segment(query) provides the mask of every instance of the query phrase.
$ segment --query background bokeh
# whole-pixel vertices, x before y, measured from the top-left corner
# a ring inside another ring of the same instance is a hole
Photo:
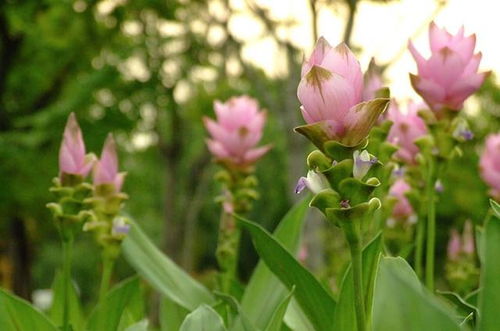
[[[293,191],[296,181],[305,171],[305,155],[312,147],[291,129],[301,123],[296,92],[303,55],[309,53],[317,36],[325,35],[332,44],[345,40],[359,56],[364,69],[373,55],[385,73],[386,81],[399,100],[415,96],[410,87],[408,73],[415,68],[405,48],[408,38],[415,38],[420,49],[426,41],[426,28],[431,20],[452,30],[465,23],[467,33],[477,32],[479,50],[484,54],[482,68],[494,72],[479,93],[468,101],[465,111],[476,137],[465,145],[463,158],[455,161],[443,179],[444,189],[438,207],[438,269],[442,268],[449,228],[454,225],[460,227],[467,218],[479,224],[487,211],[487,189],[478,176],[478,158],[485,134],[500,131],[500,89],[494,73],[500,68],[497,32],[500,22],[492,16],[498,9],[495,1],[325,0],[263,1],[251,0],[101,0],[3,0],[0,5],[0,284],[29,299],[33,289],[49,288],[61,257],[58,235],[45,204],[52,200],[48,190],[57,172],[57,155],[65,121],[71,111],[77,114],[89,150],[99,154],[106,134],[113,131],[119,144],[121,169],[128,172],[124,188],[130,197],[125,208],[168,255],[196,277],[209,282],[215,268],[214,256],[220,207],[213,201],[219,189],[213,178],[216,168],[204,144],[205,133],[201,116],[213,116],[213,99],[225,100],[234,95],[247,94],[257,99],[269,115],[263,142],[275,144],[273,149],[257,166],[261,196],[249,217],[271,229],[297,198]],[[311,212],[306,227],[304,243],[308,253],[307,265],[333,284],[345,261],[345,252],[340,234],[323,231],[323,224],[316,213]],[[88,235],[82,234],[76,243],[74,273],[84,299],[88,301],[95,296],[99,274],[99,252]],[[240,279],[247,279],[256,260],[248,237],[243,237]],[[124,261],[119,262],[117,279],[133,273]]]

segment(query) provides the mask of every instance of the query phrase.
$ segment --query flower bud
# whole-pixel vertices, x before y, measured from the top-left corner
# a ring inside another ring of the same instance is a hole
[[[447,251],[448,259],[454,261],[458,260],[459,254],[460,256],[461,246],[461,239],[459,234],[457,230],[456,229],[452,229],[450,234],[450,238],[448,242]]]
[[[93,183],[97,186],[105,184],[109,184],[113,186],[116,193],[120,191],[125,177],[125,173],[118,173],[118,159],[116,149],[116,144],[113,137],[110,133],[106,140],[101,154],[101,158],[97,161],[94,167],[93,176]]]
[[[255,147],[261,138],[266,118],[265,112],[259,110],[257,101],[247,96],[232,97],[225,103],[215,102],[214,105],[217,121],[204,117],[204,123],[206,128],[211,135],[211,139],[207,139],[207,145],[210,151],[216,159],[237,166],[245,166],[252,165],[267,152],[272,146]]]
[[[500,133],[496,134],[491,134],[486,138],[485,147],[480,158],[480,173],[483,180],[491,187],[490,194],[496,201],[500,201]]]
[[[361,180],[368,172],[373,165],[378,162],[377,158],[367,152],[369,151],[364,150],[361,152],[357,150],[353,153],[354,164],[353,162],[353,174],[354,178]]]
[[[82,177],[86,177],[92,167],[92,160],[86,157],[85,146],[83,139],[81,130],[74,113],[71,113],[69,117],[64,131],[63,138],[59,153],[59,159],[60,179],[66,174],[71,175],[77,175]]]
[[[426,134],[427,130],[425,123],[417,114],[418,110],[420,109],[420,105],[414,102],[410,103],[407,109],[407,113],[403,114],[399,109],[398,104],[392,99],[388,112],[387,118],[393,122],[388,135],[388,141],[398,146],[399,148],[395,155],[399,159],[409,164],[415,164],[416,160],[415,157],[420,150],[415,143],[416,139]]]
[[[482,85],[489,72],[478,73],[478,67],[481,60],[481,53],[474,54],[476,35],[464,36],[463,26],[454,36],[445,30],[438,27],[433,21],[429,29],[430,46],[432,55],[429,59],[425,59],[415,48],[410,40],[408,47],[417,64],[418,75],[410,74],[411,82],[413,87],[439,116],[443,109],[446,108],[457,111],[463,107],[463,102]]]
[[[317,172],[313,170],[309,170],[307,176],[308,177],[301,177],[298,182],[295,189],[295,193],[299,194],[307,187],[312,193],[317,194],[325,189],[330,188],[330,185],[326,177],[321,173]]]

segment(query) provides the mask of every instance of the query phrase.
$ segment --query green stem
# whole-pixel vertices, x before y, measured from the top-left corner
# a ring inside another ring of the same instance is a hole
[[[114,265],[115,259],[111,257],[106,254],[106,250],[103,254],[103,267],[101,280],[99,294],[99,302],[102,303],[108,291],[112,274]]]
[[[238,252],[240,237],[240,231],[237,226],[233,215],[224,211],[223,211],[221,216],[218,243],[216,254],[217,259],[220,269],[220,290],[224,293],[230,293],[231,285],[236,275],[238,256]]]
[[[425,232],[426,228],[425,208],[420,208],[421,210],[418,216],[418,220],[416,232],[416,238],[415,261],[415,272],[421,280],[423,276],[423,257]],[[423,203],[422,206],[426,206]]]
[[[365,310],[363,290],[362,271],[362,249],[360,240],[355,241],[350,241],[349,244],[350,248],[352,265],[352,269],[354,288],[354,301],[356,313],[357,327],[357,331],[366,331],[366,323]]]
[[[427,206],[427,234],[426,257],[426,285],[430,291],[434,291],[434,269],[435,247],[435,233],[436,229],[435,212],[435,177],[434,160],[430,159],[429,164],[427,177],[426,190],[427,200],[426,198]]]
[[[71,273],[72,255],[73,237],[71,233],[67,237],[62,239],[63,261],[63,326],[62,331],[70,331],[69,311],[70,313],[70,302],[69,298],[71,290]]]

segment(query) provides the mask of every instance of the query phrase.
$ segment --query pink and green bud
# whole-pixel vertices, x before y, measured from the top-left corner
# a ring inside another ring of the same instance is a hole
[[[63,138],[59,153],[59,163],[60,175],[61,179],[65,175],[75,175],[83,177],[87,176],[92,167],[93,163],[92,159],[86,156],[85,145],[83,139],[81,130],[74,113],[71,113],[69,117],[64,131]]]
[[[96,163],[94,167],[93,176],[93,182],[95,186],[105,185],[112,185],[116,193],[120,191],[124,180],[125,174],[124,172],[118,173],[118,158],[116,148],[116,144],[112,134],[109,134],[105,142],[100,159]]]
[[[411,190],[411,188],[404,179],[400,178],[392,185],[389,191],[389,194],[397,199],[397,201],[392,211],[392,215],[395,219],[402,220],[408,219],[410,216],[414,215],[414,211],[408,199],[405,194]]]
[[[390,99],[382,98],[363,102],[363,77],[359,63],[348,47],[343,43],[333,48],[321,37],[310,58],[302,65],[302,77],[297,94],[301,104],[301,112],[308,125],[299,127],[297,131],[305,135],[316,143],[318,139],[311,138],[311,135],[321,136],[320,141],[334,140],[346,146],[351,147],[359,145],[368,135],[372,127],[376,122],[379,116],[385,109]]]
[[[418,75],[410,74],[411,82],[413,87],[439,116],[445,108],[456,111],[461,109],[465,100],[482,85],[489,72],[478,73],[478,68],[482,57],[481,52],[474,54],[476,35],[465,36],[463,26],[454,36],[445,30],[440,28],[432,21],[429,30],[429,35],[431,54],[430,59],[425,59],[416,49],[410,40],[408,47],[417,64]]]
[[[396,102],[392,99],[388,112],[387,118],[393,122],[387,138],[389,142],[398,146],[399,148],[395,155],[399,159],[408,164],[415,164],[415,158],[419,150],[416,144],[414,143],[416,139],[426,134],[427,132],[427,128],[423,120],[417,114],[418,110],[421,109],[420,105],[414,102],[410,103],[407,109],[407,113],[403,114],[400,110]]]
[[[496,201],[500,201],[500,133],[490,135],[486,138],[485,147],[480,158],[480,173],[482,178],[490,188],[490,194]]]
[[[458,260],[461,250],[461,239],[459,234],[457,230],[456,229],[452,229],[450,234],[450,238],[448,242],[447,251],[447,255],[449,260],[454,261]]]
[[[247,96],[232,97],[225,104],[215,100],[214,106],[217,120],[215,121],[206,117],[204,119],[205,126],[212,138],[207,140],[207,145],[211,153],[218,160],[236,166],[243,167],[248,166],[253,164],[265,154],[272,147],[268,145],[260,147],[256,147],[262,136],[264,126],[266,119],[266,113],[260,110],[257,101]]]

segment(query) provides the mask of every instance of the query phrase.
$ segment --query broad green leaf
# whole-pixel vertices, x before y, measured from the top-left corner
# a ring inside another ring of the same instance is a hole
[[[490,199],[490,204],[493,211],[497,218],[500,218],[500,204],[495,201],[492,199]]]
[[[192,278],[157,248],[140,228],[137,223],[133,223],[132,227],[122,245],[124,255],[127,260],[143,278],[145,278],[155,289],[175,302],[190,311],[195,309],[202,303],[210,304],[214,303],[214,298],[209,290]]]
[[[138,277],[133,277],[126,280],[114,287],[106,296],[103,301],[96,306],[92,312],[87,322],[87,329],[94,331],[113,331],[118,329],[121,319],[126,310],[127,305],[129,304],[131,299],[135,296],[134,294],[140,290]]]
[[[173,301],[167,297],[162,297],[160,305],[160,327],[161,331],[178,331],[183,321],[189,312],[188,310]]]
[[[439,301],[423,287],[415,273],[404,259],[385,257],[381,260],[376,283],[374,299],[373,320],[373,331],[401,330],[409,331],[436,330],[444,330],[448,331],[461,330],[459,324],[454,320],[453,312]]]
[[[265,331],[280,331],[283,324],[283,320],[291,299],[292,299],[295,288],[293,288],[290,292],[277,307],[272,316],[271,320],[265,329]]]
[[[363,249],[363,288],[365,295],[366,314],[367,322],[371,320],[373,301],[373,294],[382,244],[382,237],[380,233]],[[334,319],[335,330],[350,331],[348,330],[357,331],[357,327],[354,303],[354,291],[351,267],[349,266],[345,274],[342,284]]]
[[[215,291],[214,293],[220,301],[217,305],[213,306],[214,310],[216,310],[220,315],[225,314],[232,316],[228,319],[232,322],[228,330],[235,331],[255,331],[260,330],[255,327],[242,310],[241,306],[235,297],[226,294],[218,291]]]
[[[125,331],[146,331],[148,330],[148,326],[149,324],[147,319],[145,319],[143,320],[138,322],[126,328]]]
[[[480,313],[479,322],[479,327],[480,331],[498,330],[499,326],[499,322],[498,318],[500,303],[500,261],[499,257],[500,247],[500,218],[491,218],[486,224],[483,236],[484,258],[481,273],[481,291],[479,295],[479,309]]]
[[[43,313],[39,311],[24,300],[9,293],[2,289],[0,289],[0,325],[2,331],[26,331],[30,330],[43,331],[60,331]]]
[[[469,303],[458,294],[450,291],[439,291],[435,291],[444,298],[454,307],[457,314],[462,320],[466,319],[467,321],[471,321],[472,325],[474,325],[478,315],[478,311],[477,308]],[[470,316],[470,318],[467,317]]]
[[[294,296],[306,314],[317,331],[330,330],[333,324],[333,319],[336,303],[332,297],[319,281],[290,254],[285,247],[263,228],[259,225],[247,220],[237,217],[241,225],[248,230],[251,234],[256,250],[269,268],[291,291],[292,286],[296,286]]]
[[[252,275],[243,295],[241,305],[243,311],[256,327],[263,329],[268,325],[276,308],[289,292],[276,276],[272,273],[261,259]],[[306,197],[295,205],[289,211],[280,222],[274,233],[275,237],[290,253],[295,254],[299,247],[300,237],[310,198]]]
[[[61,272],[56,272],[52,287],[53,295],[53,303],[50,309],[49,314],[50,318],[56,325],[61,326],[63,325],[64,287],[63,278]],[[77,292],[75,287],[71,285],[71,290],[69,294],[69,320],[70,324],[74,331],[78,331],[83,330],[84,324],[84,318],[82,314],[81,307]]]
[[[136,324],[143,319],[146,313],[144,298],[141,286],[139,286],[136,291],[133,292],[125,309],[123,313],[119,324],[118,331],[123,331],[132,325]]]
[[[189,314],[187,315],[180,328],[179,331],[225,331],[226,329],[223,322],[221,316],[216,313],[211,307],[203,303],[202,305]]]
[[[285,323],[291,330],[298,331],[310,331],[314,329],[310,321],[300,306],[295,298],[292,298],[285,315],[284,319]]]

